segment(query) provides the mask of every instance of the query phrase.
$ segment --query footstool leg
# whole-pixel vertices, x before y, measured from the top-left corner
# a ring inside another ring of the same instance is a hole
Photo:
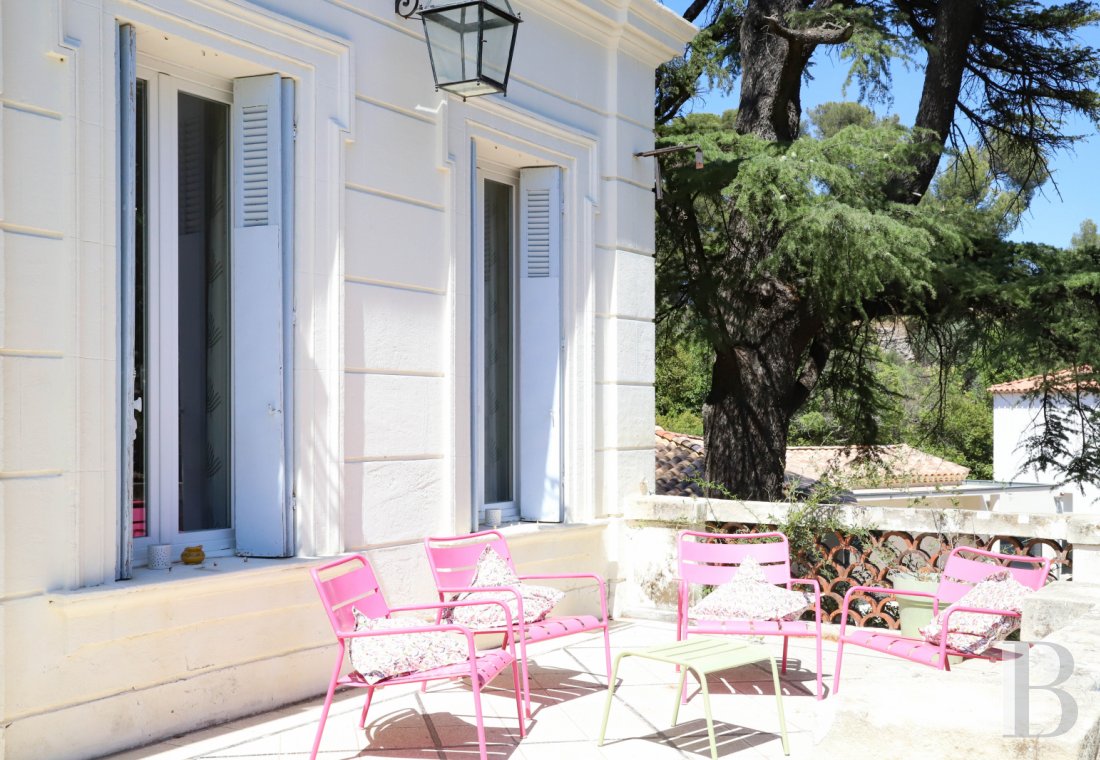
[[[610,680],[609,680],[601,727],[598,740],[598,746],[602,746],[603,744],[615,687],[617,672],[620,662],[624,657],[629,655],[629,653],[621,653],[615,659]]]
[[[687,668],[680,668],[680,677],[678,689],[677,689],[673,715],[672,720],[672,726],[676,725],[678,721],[678,714],[681,703],[681,696],[684,690],[687,672]]]
[[[712,760],[718,760],[716,745],[716,739],[712,721],[712,717],[709,699],[709,692],[705,674],[695,670],[696,675],[699,680],[704,702],[704,708],[708,733],[710,744]]]
[[[774,658],[773,656],[770,661],[773,678],[773,682],[776,696],[778,713],[781,731],[782,746],[785,755],[790,755],[783,703],[779,678]]]

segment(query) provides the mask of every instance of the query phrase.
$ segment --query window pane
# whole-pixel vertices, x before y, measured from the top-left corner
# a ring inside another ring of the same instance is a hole
[[[512,187],[486,179],[484,183],[484,240],[484,347],[484,502],[488,504],[513,501],[513,407],[512,250],[513,232]]]
[[[179,299],[179,531],[191,531],[230,527],[229,474],[229,399],[229,261],[228,106],[182,93],[178,97]]]
[[[147,203],[146,195],[148,162],[146,154],[148,121],[147,108],[147,82],[139,79],[136,84],[136,153],[135,190],[136,223],[135,236],[135,293],[134,386],[136,433],[133,445],[133,457],[134,461],[132,491],[133,538],[141,538],[148,535],[147,512],[145,497],[146,443],[145,407],[147,402],[146,385],[146,351],[147,287],[146,277],[147,227],[146,223]]]

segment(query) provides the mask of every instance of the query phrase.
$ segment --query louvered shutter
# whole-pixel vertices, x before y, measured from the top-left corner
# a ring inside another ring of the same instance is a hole
[[[281,557],[291,555],[286,505],[284,441],[284,334],[282,221],[283,207],[283,155],[282,83],[279,74],[235,79],[232,117],[233,175],[233,214],[231,324],[232,360],[232,458],[234,523],[237,554],[247,556]]]
[[[562,373],[561,302],[561,237],[562,229],[561,170],[556,167],[540,167],[521,170],[520,189],[519,368],[519,474],[521,519],[554,522],[562,521],[561,484],[562,441],[561,422]]]

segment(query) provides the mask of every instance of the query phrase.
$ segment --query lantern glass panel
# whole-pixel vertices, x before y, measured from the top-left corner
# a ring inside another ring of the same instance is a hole
[[[492,6],[485,6],[483,13],[484,20],[482,38],[482,68],[480,73],[483,78],[490,79],[502,85],[506,83],[508,75],[508,69],[516,27],[513,21],[497,12]]]
[[[421,11],[437,88],[459,95],[463,98],[505,91],[517,25],[521,19],[515,16],[508,0],[471,0]]]
[[[442,9],[423,16],[425,32],[427,36],[437,83],[459,82],[476,78],[477,72],[478,34],[478,8],[475,4]]]

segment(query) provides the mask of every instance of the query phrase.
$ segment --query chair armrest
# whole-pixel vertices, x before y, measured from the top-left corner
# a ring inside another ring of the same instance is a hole
[[[587,578],[592,579],[601,585],[605,584],[604,580],[599,574],[583,573],[578,573],[574,574],[531,574],[518,576],[521,581],[526,580],[566,579],[578,579]]]
[[[525,619],[522,594],[515,588],[510,586],[498,586],[496,587],[452,587],[438,588],[437,592],[441,594],[456,593],[487,592],[509,592],[514,595],[517,607],[517,613],[513,624],[513,616],[507,606],[499,600],[476,600],[472,601],[458,600],[438,604],[412,607],[394,608],[394,610],[425,609],[429,608],[436,609],[483,604],[496,604],[504,607],[506,614],[506,627],[510,628],[514,625],[519,628],[521,635],[525,635]]]
[[[534,580],[575,579],[591,579],[596,582],[600,597],[602,619],[605,623],[608,619],[606,592],[606,583],[602,576],[590,573],[578,573],[574,574],[531,574],[518,576],[521,581]]]
[[[853,595],[859,592],[868,592],[886,595],[920,597],[933,599],[933,614],[938,614],[939,600],[934,593],[898,590],[890,588],[858,585],[850,587],[846,592],[840,610],[840,636],[843,637],[847,624],[848,613]]]
[[[518,600],[522,601],[522,595],[515,587],[509,586],[495,586],[491,587],[452,587],[438,588],[437,592],[441,594],[449,594],[472,593],[489,591],[496,592],[504,591],[512,593]]]
[[[338,631],[338,638],[354,638],[366,635],[397,634],[416,632],[436,632],[453,631],[462,633],[466,636],[469,650],[469,658],[475,661],[477,656],[473,630],[465,626],[451,623],[447,624],[440,623],[430,626],[423,626],[409,629],[378,631],[353,632],[343,636]],[[504,613],[507,628],[512,628],[512,615],[507,604],[498,600],[474,600],[472,601],[455,601],[436,604],[410,605],[390,609],[390,613],[424,610],[435,610],[466,606],[493,605],[501,607]],[[510,655],[515,659],[515,642],[511,637],[508,642]],[[520,611],[522,614],[522,600],[520,600]],[[522,631],[522,616],[519,622]]]

